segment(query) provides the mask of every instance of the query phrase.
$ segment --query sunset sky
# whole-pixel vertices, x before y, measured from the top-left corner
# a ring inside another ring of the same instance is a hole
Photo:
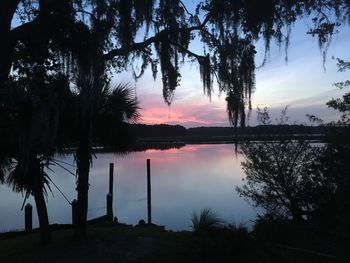
[[[263,68],[256,70],[256,92],[252,95],[253,111],[249,120],[248,124],[252,126],[256,124],[255,112],[257,107],[268,107],[273,119],[278,117],[281,110],[288,105],[288,114],[291,123],[309,124],[305,114],[313,114],[327,121],[338,117],[337,112],[326,108],[325,103],[333,97],[340,97],[344,92],[334,87],[333,83],[348,79],[349,72],[341,73],[337,71],[336,62],[331,56],[349,60],[350,52],[348,46],[350,42],[350,31],[348,26],[344,27],[339,34],[334,37],[329,47],[324,71],[322,63],[322,57],[317,40],[306,34],[307,28],[307,21],[299,21],[292,31],[291,42],[288,51],[288,63],[285,62],[285,54],[284,47],[280,48],[273,44],[267,64]],[[129,83],[136,88],[136,94],[141,106],[142,123],[151,124],[165,123],[170,124],[179,124],[186,127],[205,126],[229,126],[227,117],[225,95],[220,95],[216,86],[211,101],[204,95],[197,64],[187,64],[182,67],[181,74],[181,86],[177,88],[172,105],[168,107],[164,102],[162,96],[162,87],[160,73],[154,83],[150,69],[136,84],[130,73],[124,73],[115,77],[114,82],[120,81]],[[258,53],[256,60],[257,65],[261,64],[263,55],[263,45],[258,42],[257,49]],[[192,45],[191,49],[200,50],[200,46]]]

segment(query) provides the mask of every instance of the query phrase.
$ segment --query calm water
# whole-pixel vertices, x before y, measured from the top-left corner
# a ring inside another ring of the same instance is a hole
[[[110,153],[98,155],[94,161],[90,176],[89,209],[88,215],[89,219],[105,214],[106,196],[108,189],[109,163],[113,162],[115,166],[114,189],[114,215],[118,217],[119,221],[134,225],[142,218],[147,220],[146,191],[146,159],[151,158],[152,186],[152,213],[153,223],[165,225],[167,229],[177,230],[190,229],[190,217],[194,211],[199,211],[204,208],[211,208],[223,219],[230,223],[249,223],[255,216],[257,212],[253,208],[237,195],[234,189],[236,185],[241,185],[244,175],[239,164],[243,159],[241,155],[235,156],[234,145],[224,144],[216,145],[188,145],[180,149],[173,149],[164,151],[156,150],[148,150],[144,152],[136,152],[123,156]],[[19,194],[12,192],[10,188],[4,185],[0,185],[0,232],[16,229],[24,229],[24,214],[20,209],[24,198]],[[59,192],[51,185],[53,193],[48,195],[48,210],[51,224],[56,223],[71,223],[71,207]],[[51,174],[53,180],[70,201],[76,198],[75,183],[75,177],[60,167],[53,165]],[[73,164],[73,156],[68,156],[57,160]],[[38,226],[36,214],[36,210],[33,211],[34,216],[33,220],[34,228]],[[75,168],[68,165],[63,166],[75,173]],[[29,202],[35,207],[35,202],[31,198]]]

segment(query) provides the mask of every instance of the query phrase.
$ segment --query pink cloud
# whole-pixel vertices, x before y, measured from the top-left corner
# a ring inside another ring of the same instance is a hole
[[[169,108],[163,101],[161,97],[160,99],[156,94],[147,94],[147,93],[140,96],[141,111],[142,117],[140,122],[147,124],[158,124],[162,123],[169,124],[178,124],[186,127],[203,126],[227,126],[229,125],[226,112],[226,108],[223,100],[217,100],[210,102],[205,96],[201,96],[175,100]]]

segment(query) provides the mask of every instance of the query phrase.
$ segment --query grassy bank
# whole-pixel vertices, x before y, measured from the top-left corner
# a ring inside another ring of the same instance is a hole
[[[84,240],[74,240],[73,235],[73,229],[62,229],[53,231],[53,242],[46,246],[40,246],[38,233],[4,235],[0,236],[0,262],[344,262],[318,255],[314,255],[302,250],[294,250],[287,247],[273,245],[256,240],[245,229],[225,228],[196,233],[190,232],[171,232],[155,227],[123,227],[110,224],[100,224],[88,227],[88,237]]]

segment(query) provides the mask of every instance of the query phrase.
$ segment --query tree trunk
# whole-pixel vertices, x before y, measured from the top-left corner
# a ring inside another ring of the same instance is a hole
[[[89,177],[91,154],[90,140],[86,138],[81,140],[76,154],[78,171],[78,183],[77,187],[78,195],[78,215],[75,233],[76,238],[84,238],[86,235],[86,226],[88,206],[88,199]]]
[[[51,240],[51,234],[48,216],[46,204],[44,194],[42,188],[38,189],[36,189],[33,193],[36,205],[39,222],[40,232],[40,243],[43,244],[48,244]]]

